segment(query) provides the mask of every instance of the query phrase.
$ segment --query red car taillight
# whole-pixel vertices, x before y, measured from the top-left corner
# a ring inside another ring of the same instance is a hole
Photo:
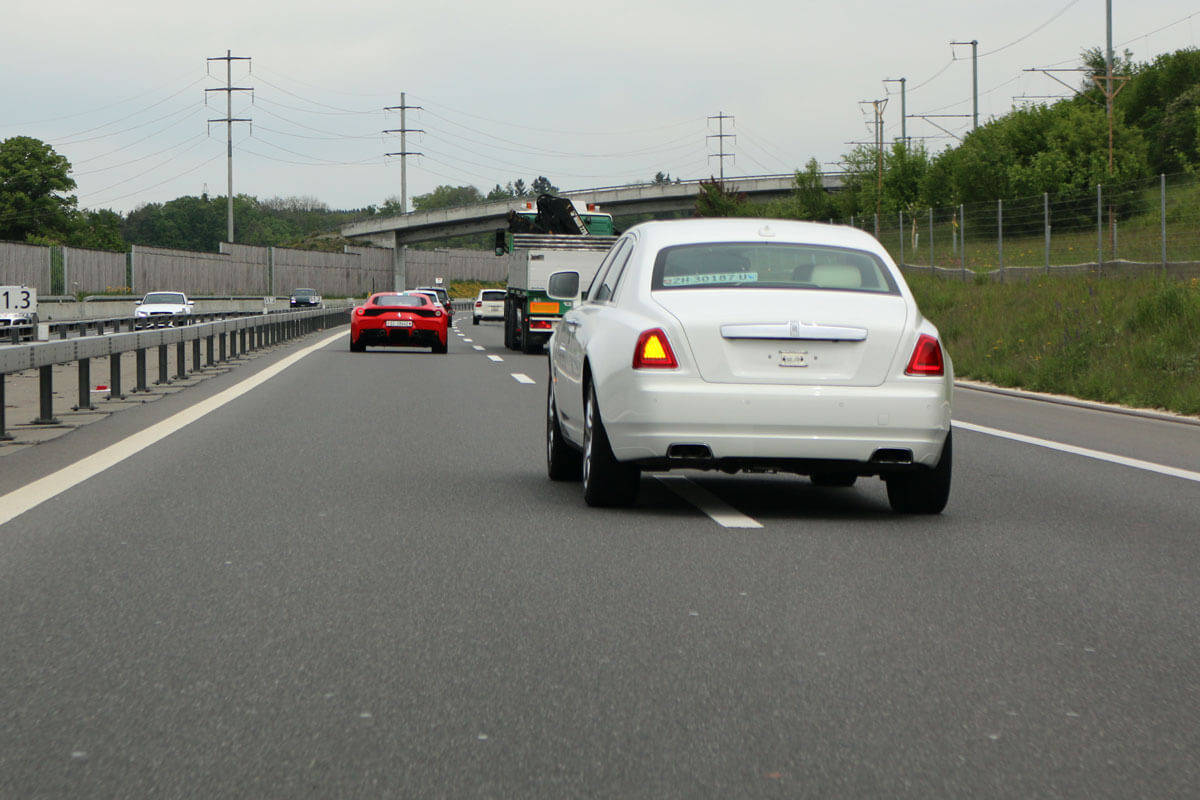
[[[678,369],[678,363],[665,333],[660,329],[653,329],[642,332],[637,341],[633,357],[633,369]]]
[[[477,300],[475,303],[475,308],[481,308],[483,304],[482,301]]]
[[[356,316],[361,316],[365,314],[364,308],[360,306],[355,308],[354,312]]]
[[[937,339],[927,334],[922,334],[919,338],[904,373],[913,376],[941,376],[945,374],[945,368],[942,350]]]

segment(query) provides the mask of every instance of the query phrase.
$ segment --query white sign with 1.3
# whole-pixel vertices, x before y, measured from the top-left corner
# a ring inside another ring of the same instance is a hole
[[[37,289],[21,286],[0,286],[0,313],[37,313]]]

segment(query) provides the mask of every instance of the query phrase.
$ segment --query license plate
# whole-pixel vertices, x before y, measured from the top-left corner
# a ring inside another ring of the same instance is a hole
[[[807,352],[787,352],[781,351],[779,354],[779,365],[782,367],[809,367],[809,356]]]
[[[414,323],[410,320],[389,320],[384,324],[388,327],[412,327]]]

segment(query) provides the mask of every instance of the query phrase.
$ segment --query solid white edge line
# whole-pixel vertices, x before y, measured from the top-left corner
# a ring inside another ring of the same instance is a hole
[[[0,497],[0,526],[26,512],[123,461],[257,387],[313,352],[346,335],[344,330],[281,360],[275,364],[221,392],[145,429],[55,472]]]
[[[727,528],[754,529],[763,528],[762,524],[736,510],[685,476],[673,475],[655,475],[657,480],[683,499],[698,509],[720,525]]]
[[[1196,482],[1200,482],[1200,472],[1191,471],[1095,450],[1066,444],[964,422],[954,421],[953,426],[961,429],[1002,438],[1129,467]]]

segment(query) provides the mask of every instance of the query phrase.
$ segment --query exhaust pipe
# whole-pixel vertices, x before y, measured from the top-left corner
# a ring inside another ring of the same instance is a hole
[[[913,463],[912,451],[907,449],[885,449],[877,449],[870,459],[871,463],[896,464],[909,464]]]
[[[712,459],[712,453],[710,447],[704,444],[673,444],[668,447],[667,454],[668,458],[672,459],[687,460],[708,459]]]

